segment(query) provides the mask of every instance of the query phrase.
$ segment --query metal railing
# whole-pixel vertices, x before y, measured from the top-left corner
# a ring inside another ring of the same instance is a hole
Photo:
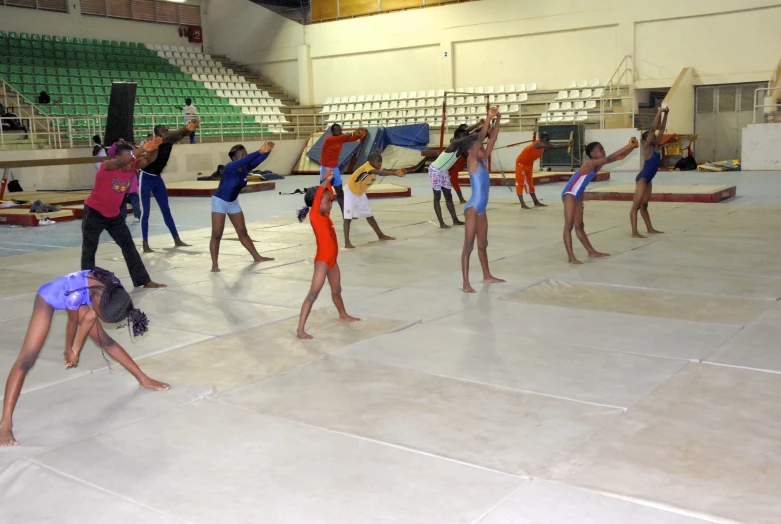
[[[761,123],[781,123],[781,110],[779,109],[781,105],[781,87],[773,88],[759,88],[755,90],[754,101],[754,105],[753,124],[758,123],[758,116]],[[762,103],[758,102],[761,98]]]
[[[622,86],[634,86],[634,67],[632,55],[625,55],[612,75],[607,82],[606,88],[612,97],[614,93],[614,89],[620,90]]]

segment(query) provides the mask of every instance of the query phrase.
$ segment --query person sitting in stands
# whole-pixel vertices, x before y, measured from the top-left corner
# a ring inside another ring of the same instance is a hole
[[[38,103],[41,104],[49,104],[51,103],[51,99],[49,94],[48,94],[45,90],[40,92],[38,99]]]

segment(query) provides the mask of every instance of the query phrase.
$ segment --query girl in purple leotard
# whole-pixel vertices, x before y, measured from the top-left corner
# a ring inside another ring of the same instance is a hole
[[[142,312],[134,308],[131,298],[117,278],[111,272],[98,268],[68,274],[42,286],[35,298],[33,312],[21,351],[10,372],[6,385],[2,416],[0,420],[0,446],[18,445],[12,431],[13,424],[12,417],[26,375],[34,364],[45,342],[55,311],[65,310],[68,316],[64,356],[66,368],[77,366],[81,350],[87,336],[130,372],[139,381],[139,387],[161,391],[169,389],[168,384],[154,380],[145,375],[123,348],[105,332],[99,320],[114,323],[127,319],[134,336],[143,335],[147,330],[147,318]]]

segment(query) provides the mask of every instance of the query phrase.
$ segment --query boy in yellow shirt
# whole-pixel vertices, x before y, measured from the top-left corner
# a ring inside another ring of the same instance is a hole
[[[344,226],[345,248],[354,248],[349,239],[351,219],[365,218],[377,235],[379,240],[395,240],[395,238],[387,236],[382,232],[373,216],[366,193],[369,187],[376,181],[377,175],[384,176],[393,176],[404,177],[406,173],[403,169],[395,170],[382,170],[382,156],[378,153],[373,153],[368,156],[368,161],[357,169],[349,178],[344,188]]]

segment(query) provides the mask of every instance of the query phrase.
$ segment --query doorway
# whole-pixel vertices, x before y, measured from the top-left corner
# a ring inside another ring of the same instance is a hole
[[[695,133],[698,137],[694,147],[697,162],[718,161],[741,158],[741,137],[742,129],[753,121],[755,90],[762,87],[766,87],[766,83],[747,83],[696,87]]]

